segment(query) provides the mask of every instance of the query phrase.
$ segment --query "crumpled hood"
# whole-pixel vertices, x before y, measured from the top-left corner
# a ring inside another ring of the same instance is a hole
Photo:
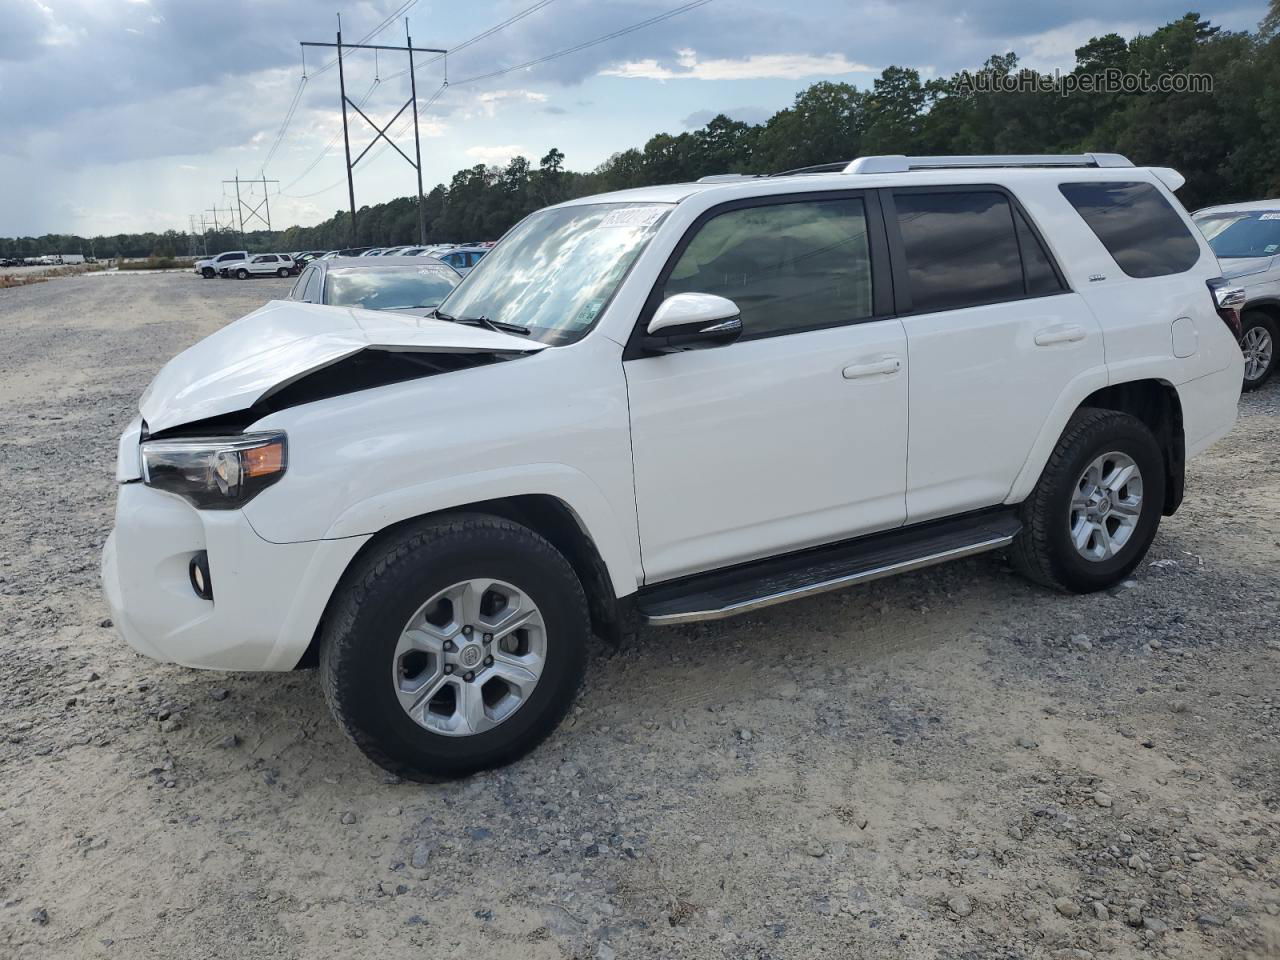
[[[450,322],[390,312],[275,301],[234,322],[177,355],[162,368],[139,400],[139,408],[150,432],[244,410],[309,373],[366,350],[441,353],[526,353],[543,349],[547,345],[518,336]]]
[[[1267,272],[1272,266],[1276,258],[1271,256],[1263,257],[1237,258],[1219,258],[1223,278],[1232,279]]]

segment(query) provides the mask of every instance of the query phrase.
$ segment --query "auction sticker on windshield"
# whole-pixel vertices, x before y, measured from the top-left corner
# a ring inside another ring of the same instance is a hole
[[[669,209],[669,205],[649,205],[645,206],[627,207],[611,211],[601,220],[600,227],[624,226],[629,227],[645,227],[654,224]]]

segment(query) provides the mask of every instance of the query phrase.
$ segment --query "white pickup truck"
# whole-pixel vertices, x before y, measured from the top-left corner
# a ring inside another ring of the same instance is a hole
[[[654,626],[719,618],[989,550],[1005,550],[1018,571],[1049,588],[1088,593],[1128,577],[1183,496],[1184,464],[1232,429],[1241,387],[1240,290],[1223,283],[1217,259],[1174,195],[1182,177],[1107,154],[1064,157],[869,157],[790,175],[724,178],[581,198],[534,213],[513,228],[429,317],[275,301],[187,349],[159,371],[119,443],[117,523],[103,550],[103,583],[116,626],[131,646],[156,659],[225,670],[286,670],[317,661],[330,709],[355,744],[383,767],[409,777],[455,776],[517,758],[548,735],[568,710],[586,668],[590,635],[613,635],[632,613]]]

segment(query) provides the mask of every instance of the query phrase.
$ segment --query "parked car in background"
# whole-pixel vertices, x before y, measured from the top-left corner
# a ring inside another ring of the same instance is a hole
[[[1243,389],[1252,391],[1267,382],[1280,364],[1280,199],[1214,206],[1196,211],[1192,218],[1204,234],[1223,267],[1223,276],[1244,289],[1246,298],[1242,318],[1241,348],[1245,358]]]
[[[276,301],[186,350],[158,372],[118,445],[116,525],[104,548],[102,575],[113,621],[130,645],[152,657],[210,669],[285,671],[318,660],[324,692],[338,724],[373,761],[404,777],[457,776],[515,759],[545,738],[568,711],[587,667],[590,635],[618,636],[626,610],[657,626],[716,619],[986,551],[1005,549],[1018,572],[1047,587],[1080,594],[1112,588],[1128,578],[1183,495],[1185,463],[1231,431],[1240,399],[1239,290],[1223,282],[1219,262],[1174,195],[1183,178],[1168,168],[1137,168],[1118,155],[1061,157],[867,157],[808,173],[658,186],[572,200],[531,214],[509,231],[478,275],[460,283],[429,318]]]
[[[248,256],[248,252],[244,250],[236,250],[218,254],[214,257],[196,260],[192,271],[206,279],[220,275],[225,276],[225,271],[228,267],[244,261]]]
[[[448,264],[464,276],[490,251],[486,248],[478,247],[461,247],[452,249],[444,253],[437,254],[437,258]]]
[[[360,256],[368,257],[381,255],[383,251],[390,248],[373,247],[364,251]]]
[[[370,248],[366,247],[354,247],[328,251],[321,258],[331,259],[338,257],[357,257],[361,255]]]
[[[362,257],[315,261],[303,270],[289,295],[289,300],[327,305],[360,307],[366,309],[398,311],[424,316],[432,312],[460,281],[461,277],[454,269],[439,261],[425,258],[394,257],[378,258],[373,262]]]
[[[249,279],[250,277],[274,275],[283,278],[297,273],[297,267],[290,254],[260,254],[251,256],[241,263],[233,268],[229,268],[230,274],[239,279]]]

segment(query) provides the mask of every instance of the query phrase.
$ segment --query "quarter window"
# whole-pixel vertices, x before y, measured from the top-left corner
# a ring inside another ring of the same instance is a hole
[[[1184,272],[1196,264],[1200,256],[1200,247],[1182,220],[1161,193],[1151,183],[1096,181],[1060,184],[1059,189],[1103,244],[1124,273],[1135,278],[1149,278]]]
[[[865,206],[860,197],[789,202],[731,210],[708,219],[688,243],[662,289],[663,298],[682,292],[710,293],[729,298],[740,307],[745,337],[756,337],[834,325],[869,318],[872,313],[872,281]]]
[[[933,312],[1022,298],[1025,294],[1023,270],[1011,207],[1004,193],[993,191],[895,193],[894,199],[905,256],[912,310],[917,313]]]

